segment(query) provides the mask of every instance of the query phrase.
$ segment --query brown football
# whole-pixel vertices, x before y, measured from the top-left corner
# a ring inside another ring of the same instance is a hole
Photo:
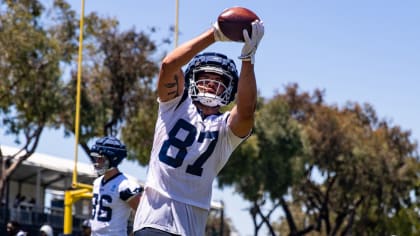
[[[252,28],[251,23],[255,20],[260,18],[252,11],[248,9],[243,7],[236,6],[229,8],[225,9],[218,17],[218,22],[220,29],[224,35],[233,41],[244,42],[243,33],[242,34],[243,29],[246,29],[251,37]]]

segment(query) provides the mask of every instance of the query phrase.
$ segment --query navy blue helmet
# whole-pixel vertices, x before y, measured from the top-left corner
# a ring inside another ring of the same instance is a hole
[[[106,170],[113,168],[118,166],[127,155],[126,147],[120,140],[115,137],[111,136],[107,136],[101,138],[97,140],[90,150],[90,154],[91,160],[94,164],[97,171],[100,175],[106,172]],[[97,166],[96,159],[99,157],[105,157],[108,163],[103,166]]]

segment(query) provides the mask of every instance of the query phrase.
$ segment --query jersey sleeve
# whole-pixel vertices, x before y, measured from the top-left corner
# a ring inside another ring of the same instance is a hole
[[[126,179],[120,184],[119,189],[119,195],[120,199],[127,202],[132,197],[142,193],[144,189],[143,188],[143,187],[136,183],[132,180],[128,179]]]
[[[159,112],[161,116],[170,110],[174,110],[173,111],[180,107],[181,105],[186,104],[192,103],[191,98],[189,97],[187,92],[184,92],[182,96],[175,97],[175,98],[165,102],[161,102],[158,98],[159,106]]]

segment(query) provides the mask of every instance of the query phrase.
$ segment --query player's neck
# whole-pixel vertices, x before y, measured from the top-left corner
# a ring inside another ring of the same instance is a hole
[[[220,107],[211,107],[205,106],[202,104],[198,102],[195,103],[195,104],[199,110],[200,110],[202,115],[205,117],[216,114],[219,114],[220,112]]]
[[[103,179],[106,181],[114,176],[119,173],[119,172],[118,168],[114,167],[116,168],[113,168],[109,170],[106,172],[105,173]]]

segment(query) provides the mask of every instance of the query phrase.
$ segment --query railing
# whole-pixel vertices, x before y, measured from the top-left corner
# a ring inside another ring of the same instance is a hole
[[[19,207],[15,208],[7,208],[4,206],[0,206],[0,226],[6,225],[8,221],[13,220],[19,222],[22,226],[23,229],[32,235],[38,235],[38,231],[40,227],[44,224],[48,224],[53,228],[56,236],[61,232],[63,232],[64,210],[61,208],[49,207],[41,208],[36,206],[23,208]],[[80,231],[81,223],[90,216],[78,215],[73,215],[73,235],[75,235]]]

